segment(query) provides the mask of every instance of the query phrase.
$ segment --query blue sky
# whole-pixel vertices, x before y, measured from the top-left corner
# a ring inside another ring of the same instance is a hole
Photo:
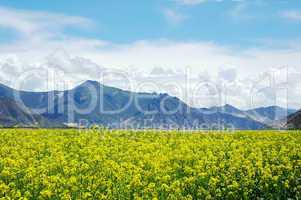
[[[87,17],[95,23],[93,30],[67,30],[67,34],[72,34],[104,40],[108,40],[117,43],[125,43],[140,40],[153,40],[163,38],[167,38],[172,40],[191,41],[213,41],[222,44],[226,44],[242,46],[249,45],[258,45],[258,40],[268,39],[281,40],[291,40],[295,38],[299,38],[301,31],[301,20],[299,15],[299,20],[283,16],[283,12],[291,12],[301,10],[301,1],[293,0],[266,0],[238,1],[225,0],[221,2],[212,0],[204,1],[189,4],[190,1],[162,0],[155,0],[145,1],[137,0],[121,1],[117,0],[107,1],[96,0],[84,1],[73,1],[69,0],[61,1],[57,0],[51,1],[29,0],[25,1],[13,0],[1,0],[0,5],[8,7],[33,11],[43,11],[59,13],[67,15]],[[1,30],[2,41],[7,35],[7,30],[3,31]]]
[[[115,0],[106,1],[98,0],[81,1],[60,0],[0,0],[0,82],[15,87],[20,87],[29,90],[59,90],[57,82],[64,81],[63,85],[70,88],[88,79],[99,80],[105,84],[134,91],[167,92],[182,99],[193,106],[205,106],[222,105],[228,103],[243,108],[274,105],[288,106],[295,108],[301,108],[301,69],[300,65],[301,51],[301,1],[297,0],[132,0],[125,1]],[[109,70],[111,75],[108,81],[100,80],[100,76]],[[214,87],[215,91],[205,88],[200,89],[197,87],[205,82]],[[285,88],[288,92],[278,91],[279,88]],[[126,80],[120,81],[123,76]],[[222,91],[221,95],[216,91]],[[283,94],[289,94],[289,98]]]

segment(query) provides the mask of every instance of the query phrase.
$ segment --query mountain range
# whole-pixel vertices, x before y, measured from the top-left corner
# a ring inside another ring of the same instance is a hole
[[[184,128],[189,129],[262,129],[274,127],[279,121],[296,112],[296,110],[282,108],[277,106],[265,107],[249,110],[241,110],[230,105],[225,105],[220,107],[202,108],[195,108],[188,105],[176,97],[173,97],[167,94],[149,93],[137,93],[103,85],[95,81],[87,81],[70,90],[62,91],[39,92],[19,91],[1,84],[0,85],[0,125],[4,127],[12,127],[16,126],[29,127],[56,127],[81,126],[88,126],[95,124],[113,128],[128,128],[137,129],[141,128],[182,129]]]

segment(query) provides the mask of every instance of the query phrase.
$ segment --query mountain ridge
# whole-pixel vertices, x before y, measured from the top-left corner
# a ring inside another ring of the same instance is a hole
[[[241,110],[231,105],[227,104],[221,107],[203,108],[195,108],[188,105],[178,98],[162,93],[138,93],[104,85],[96,81],[88,80],[69,90],[61,91],[37,92],[23,91],[19,91],[1,84],[0,85],[0,97],[15,98],[14,92],[21,98],[14,101],[21,100],[24,105],[35,114],[49,121],[49,124],[68,124],[73,123],[78,124],[82,123],[93,124],[98,124],[109,127],[113,127],[117,124],[126,124],[131,126],[135,125],[134,128],[164,128],[173,127],[193,129],[208,126],[208,127],[223,128],[231,126],[236,129],[263,129],[268,125],[258,120],[246,111]],[[94,109],[90,109],[92,104]]]

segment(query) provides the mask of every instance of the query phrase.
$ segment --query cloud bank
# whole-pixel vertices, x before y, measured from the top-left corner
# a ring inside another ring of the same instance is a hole
[[[300,82],[298,78],[300,74],[300,62],[301,52],[300,45],[282,44],[280,49],[276,45],[271,48],[241,48],[219,44],[214,42],[190,41],[175,41],[166,39],[137,41],[125,44],[118,44],[107,41],[80,37],[68,34],[64,31],[70,26],[83,29],[93,27],[93,21],[77,16],[70,16],[54,13],[32,12],[1,7],[0,14],[6,18],[0,18],[0,28],[12,29],[19,35],[12,42],[0,44],[0,82],[16,87],[20,86],[26,90],[46,90],[55,89],[60,90],[72,88],[77,84],[88,79],[98,80],[105,84],[134,91],[161,92],[166,92],[179,97],[189,104],[198,107],[202,107],[229,103],[244,108],[273,105],[279,105],[297,108],[301,107]]]

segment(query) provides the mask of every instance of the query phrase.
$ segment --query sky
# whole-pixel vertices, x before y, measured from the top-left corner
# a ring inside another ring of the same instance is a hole
[[[262,106],[278,105],[284,107],[301,108],[301,82],[298,77],[301,73],[301,1],[297,0],[150,0],[146,1],[136,0],[121,1],[113,0],[109,1],[95,0],[84,1],[34,0],[21,1],[17,0],[0,0],[0,82],[15,88],[36,91],[71,88],[88,79],[97,80],[104,84],[138,92],[165,92],[178,97],[190,105],[197,107],[207,107],[216,105],[231,104],[244,109]]]

